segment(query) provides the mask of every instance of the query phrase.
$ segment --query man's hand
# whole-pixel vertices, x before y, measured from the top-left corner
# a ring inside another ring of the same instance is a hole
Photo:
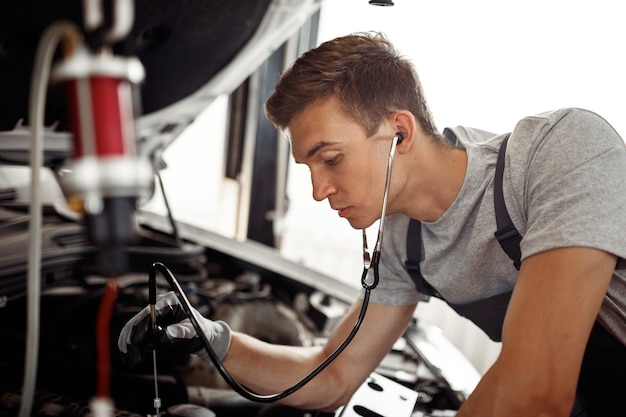
[[[155,342],[159,347],[174,353],[187,354],[194,353],[207,358],[208,356],[193,326],[179,302],[174,292],[168,292],[157,299],[156,306],[156,321],[159,328],[158,334],[154,335],[151,317],[151,307],[147,306],[125,324],[118,338],[118,347],[126,364],[131,367],[135,367],[142,362],[144,353],[154,347]],[[229,326],[223,321],[212,321],[203,317],[198,311],[192,308],[192,312],[210,343],[219,358],[223,359],[229,349],[231,338],[231,332]]]

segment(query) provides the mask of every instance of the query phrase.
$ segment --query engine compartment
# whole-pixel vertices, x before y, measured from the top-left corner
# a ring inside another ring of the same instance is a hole
[[[119,278],[120,288],[110,320],[110,385],[116,416],[152,415],[155,384],[151,360],[132,370],[125,366],[117,350],[117,337],[123,325],[148,303],[148,270],[153,262],[162,262],[173,272],[194,307],[207,317],[226,321],[233,329],[272,343],[305,346],[323,342],[348,304],[299,281],[295,277],[277,273],[243,260],[191,242],[179,245],[167,234],[142,226],[139,241],[128,249],[131,271]],[[97,248],[91,247],[81,223],[64,217],[48,206],[45,217],[39,352],[37,389],[33,404],[33,416],[90,416],[89,402],[96,390],[98,358],[95,323],[107,279],[98,275],[93,266]],[[25,275],[26,271],[27,219],[23,207],[6,205],[1,210],[0,233],[3,237],[0,264],[0,287],[3,301],[0,316],[2,327],[0,370],[0,416],[18,415],[25,352],[26,316]],[[243,398],[231,389],[208,361],[192,354],[183,359],[168,357],[166,352],[158,352],[158,386],[163,416],[288,416],[325,415],[273,404],[258,403]],[[447,415],[460,407],[465,394],[454,390],[428,358],[423,357],[409,337],[400,339],[375,372],[417,393],[414,416]],[[158,293],[172,290],[162,277],[157,276]],[[410,328],[414,336],[423,329],[416,321]]]

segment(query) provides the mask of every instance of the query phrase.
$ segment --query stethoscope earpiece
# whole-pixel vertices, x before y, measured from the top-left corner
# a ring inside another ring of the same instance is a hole
[[[399,132],[397,132],[396,135],[397,140],[397,144],[399,144],[404,140],[404,136]]]

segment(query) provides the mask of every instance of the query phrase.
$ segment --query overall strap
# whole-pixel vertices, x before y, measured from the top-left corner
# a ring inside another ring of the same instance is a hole
[[[418,292],[441,299],[444,301],[460,315],[470,320],[485,332],[493,341],[500,342],[502,339],[502,330],[504,317],[508,306],[512,291],[508,291],[491,297],[464,304],[455,304],[448,301],[433,287],[427,282],[421,273],[420,269],[421,247],[421,224],[418,220],[411,219],[409,224],[407,236],[407,259],[405,266],[413,281]]]
[[[494,234],[503,249],[513,261],[515,268],[519,270],[521,263],[521,255],[520,244],[522,237],[514,225],[507,211],[504,199],[503,190],[503,176],[505,161],[505,156],[506,148],[509,136],[506,136],[502,142],[499,151],[495,174],[494,185],[494,202],[497,230]]]
[[[420,265],[422,249],[421,230],[421,222],[414,219],[410,219],[407,235],[406,243],[407,261],[405,262],[405,266],[415,284],[416,288],[420,293],[432,296],[440,297],[439,293],[423,278],[420,269]]]

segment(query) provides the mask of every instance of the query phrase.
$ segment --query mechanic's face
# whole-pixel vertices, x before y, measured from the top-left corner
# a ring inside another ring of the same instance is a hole
[[[290,128],[293,157],[297,163],[305,164],[310,168],[313,191],[313,198],[319,202],[327,198],[332,209],[337,210],[340,217],[346,218],[354,228],[360,229],[368,227],[380,218],[389,148],[395,130],[382,128],[373,136],[368,138],[363,128],[343,114],[336,99],[332,98],[321,103],[315,104],[293,119]],[[380,133],[386,130],[390,130],[385,134]]]

